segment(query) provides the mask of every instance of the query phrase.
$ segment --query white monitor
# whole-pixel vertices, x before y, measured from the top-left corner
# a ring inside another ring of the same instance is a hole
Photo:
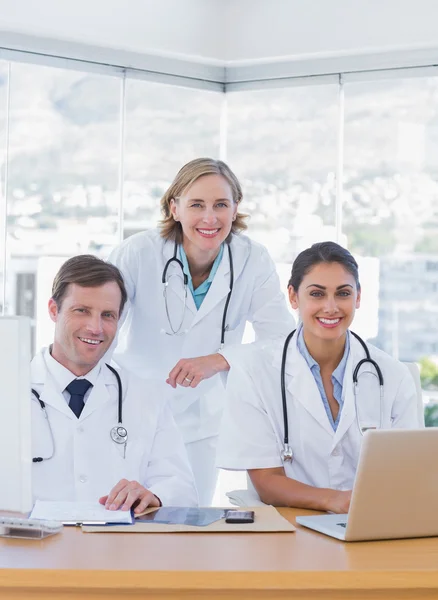
[[[30,382],[31,338],[30,319],[26,317],[0,317],[0,413],[1,417],[0,432],[0,510],[18,511],[24,513],[30,511],[32,507],[31,464],[31,417]]]

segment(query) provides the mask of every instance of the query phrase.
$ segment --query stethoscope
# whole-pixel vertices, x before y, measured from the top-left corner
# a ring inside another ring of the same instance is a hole
[[[106,365],[108,368],[116,377],[118,388],[118,423],[110,431],[110,438],[117,444],[124,445],[124,459],[126,455],[126,447],[128,439],[128,434],[127,430],[122,423],[122,408],[123,392],[121,379],[116,369],[107,364]],[[47,412],[45,403],[41,400],[40,395],[37,391],[31,388],[31,392],[38,401],[48,425],[52,444],[52,451],[49,457],[33,457],[31,462],[35,463],[45,461],[53,458],[55,451],[55,445],[53,432]]]
[[[169,335],[181,335],[185,333],[185,331],[181,331],[185,315],[187,300],[188,276],[184,271],[184,267],[182,261],[177,258],[177,243],[175,240],[174,252],[173,256],[166,263],[162,274],[163,292],[166,314],[171,331],[171,333],[165,332]],[[168,278],[166,279],[168,269],[173,262],[177,264],[181,270],[183,276],[184,294],[184,303],[182,315],[180,322],[177,328],[174,328],[170,317],[167,294],[167,288],[172,277],[180,277],[177,273],[170,274]],[[221,329],[221,334],[220,349],[224,348],[225,333],[228,329],[226,322],[227,313],[233,289],[234,281],[234,271],[232,255],[230,244],[227,243],[230,267],[230,280],[229,285],[230,289],[225,303],[222,320]]]
[[[376,427],[362,427],[360,421],[357,402],[357,388],[360,368],[367,363],[371,364],[374,368],[379,381],[380,391],[380,417],[379,428],[382,428],[383,416],[384,382],[382,372],[377,362],[372,359],[366,344],[359,335],[351,331],[350,333],[359,341],[363,348],[366,356],[358,362],[353,372],[353,382],[354,400],[356,416],[356,422],[361,435],[364,435],[365,431],[369,429],[373,429]],[[284,433],[283,450],[281,454],[283,462],[292,461],[293,457],[293,453],[289,443],[288,420],[288,414],[286,398],[285,373],[285,369],[288,347],[291,339],[297,330],[293,330],[287,337],[284,343],[281,366],[281,388],[284,426]]]

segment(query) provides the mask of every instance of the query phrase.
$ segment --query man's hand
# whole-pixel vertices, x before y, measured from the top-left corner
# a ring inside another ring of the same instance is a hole
[[[114,486],[108,495],[100,498],[99,503],[104,505],[107,510],[130,510],[133,505],[137,503],[133,513],[140,513],[149,507],[161,507],[161,502],[153,493],[142,486],[139,482],[122,479]]]
[[[208,356],[186,359],[181,359],[170,372],[166,382],[174,388],[178,385],[185,387],[190,387],[195,388],[202,380],[207,379],[222,371],[228,371],[230,367],[225,358],[220,354],[213,354]]]
[[[352,490],[344,491],[331,490],[331,494],[327,501],[327,506],[326,510],[338,514],[344,514],[348,513],[351,499]]]

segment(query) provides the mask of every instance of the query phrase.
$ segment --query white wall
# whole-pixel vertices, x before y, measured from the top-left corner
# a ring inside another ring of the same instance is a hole
[[[408,49],[429,46],[438,47],[437,23],[438,17],[438,2],[434,0],[227,0],[226,20],[227,44],[223,52],[224,59],[230,61],[243,61],[284,57],[299,57],[316,54],[324,56],[341,53],[353,54],[374,50]]]
[[[223,42],[221,22],[225,19],[223,9],[217,0],[0,0],[0,31],[14,32],[35,36],[107,47],[148,54],[157,54],[169,56],[222,58]]]

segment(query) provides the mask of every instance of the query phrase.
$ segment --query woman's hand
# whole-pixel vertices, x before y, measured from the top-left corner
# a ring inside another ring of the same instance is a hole
[[[326,510],[337,514],[344,514],[348,513],[351,499],[352,491],[350,490],[346,491],[330,490],[331,494],[327,500],[327,505]]]
[[[190,387],[195,388],[202,380],[210,378],[220,372],[229,370],[230,366],[224,357],[220,354],[213,354],[211,355],[187,359],[181,359],[170,372],[166,382],[174,388],[178,385],[185,387]]]

